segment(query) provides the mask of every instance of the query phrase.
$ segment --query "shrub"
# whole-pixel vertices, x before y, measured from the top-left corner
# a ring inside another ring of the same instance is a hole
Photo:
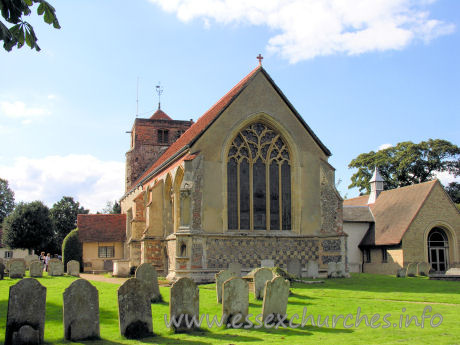
[[[80,271],[83,267],[82,262],[82,246],[79,240],[78,232],[78,228],[73,230],[64,238],[62,246],[62,254],[64,266],[66,269],[68,261],[75,260],[80,263]]]

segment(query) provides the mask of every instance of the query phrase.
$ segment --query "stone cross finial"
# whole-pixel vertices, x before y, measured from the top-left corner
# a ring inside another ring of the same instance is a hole
[[[259,66],[263,65],[262,64],[262,62],[263,58],[261,54],[260,54],[256,57],[259,61]]]

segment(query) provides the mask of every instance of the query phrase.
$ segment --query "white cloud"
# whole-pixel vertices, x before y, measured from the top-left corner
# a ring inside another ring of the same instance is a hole
[[[393,145],[389,143],[384,143],[386,144],[383,144],[379,146],[377,151],[384,150],[389,148],[393,146]]]
[[[416,1],[410,0],[359,0],[149,0],[168,12],[175,13],[181,21],[186,22],[199,18],[203,21],[205,27],[209,27],[211,20],[223,24],[234,24],[265,25],[277,33],[268,40],[267,51],[279,54],[293,63],[318,56],[342,53],[353,55],[374,51],[399,50],[416,40],[427,42],[439,36],[453,33],[455,25],[431,18],[426,8],[434,2],[433,0]]]
[[[460,183],[460,176],[458,177],[453,176],[455,175],[450,174],[447,172],[436,172],[435,175],[438,180],[445,186],[446,186],[450,183],[455,181]]]
[[[41,159],[34,159],[23,157],[17,158],[11,166],[0,166],[0,177],[7,179],[14,192],[16,201],[26,201],[41,200],[49,206],[58,201],[64,196],[71,196],[86,208],[94,212],[102,210],[108,201],[118,200],[124,193],[124,163],[115,161],[102,161],[91,155],[71,155],[64,156],[48,156]]]
[[[15,119],[20,119],[23,124],[28,124],[37,119],[42,118],[51,114],[51,111],[44,107],[33,107],[27,106],[24,102],[18,101],[11,102],[5,101],[0,101],[0,115],[10,118]]]

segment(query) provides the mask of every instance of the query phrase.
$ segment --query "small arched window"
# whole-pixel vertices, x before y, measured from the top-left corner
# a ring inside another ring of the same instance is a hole
[[[263,123],[253,123],[238,133],[231,144],[227,158],[227,194],[228,230],[291,230],[291,156],[287,145],[279,133],[269,126]]]
[[[429,261],[432,267],[435,272],[443,272],[447,270],[448,266],[448,239],[443,229],[436,227],[429,232],[428,238],[428,253]]]

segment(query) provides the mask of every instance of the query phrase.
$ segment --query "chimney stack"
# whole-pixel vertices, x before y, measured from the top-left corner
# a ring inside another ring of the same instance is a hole
[[[371,190],[368,201],[368,204],[374,204],[379,195],[384,189],[384,181],[379,172],[379,171],[377,167],[375,167],[374,173],[370,181]]]

